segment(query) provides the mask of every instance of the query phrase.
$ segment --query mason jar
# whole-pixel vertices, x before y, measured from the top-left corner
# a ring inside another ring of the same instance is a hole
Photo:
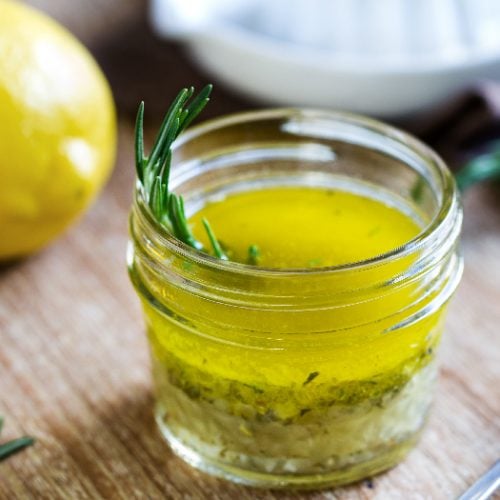
[[[439,157],[419,141],[401,131],[371,119],[343,113],[285,109],[238,114],[217,119],[189,129],[174,144],[170,189],[184,196],[188,217],[208,203],[238,192],[286,186],[340,189],[360,193],[400,208],[421,225],[420,233],[402,246],[363,261],[338,266],[297,269],[266,268],[217,259],[185,245],[157,223],[137,188],[130,217],[129,272],[143,306],[151,354],[158,426],[174,452],[190,464],[206,472],[244,484],[266,487],[316,488],[352,482],[394,466],[414,446],[426,421],[437,373],[436,360],[447,305],[458,284],[463,267],[458,244],[462,218],[461,205],[453,177]]]

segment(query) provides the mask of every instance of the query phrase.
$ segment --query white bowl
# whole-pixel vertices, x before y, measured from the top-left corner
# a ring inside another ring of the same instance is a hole
[[[314,107],[328,107],[384,117],[400,117],[425,110],[478,79],[500,78],[500,2],[495,0],[461,0],[461,9],[456,10],[457,0],[367,0],[298,0],[151,0],[151,20],[158,34],[183,40],[200,66],[230,86],[253,97],[272,104]],[[371,11],[367,12],[366,5],[372,5]]]

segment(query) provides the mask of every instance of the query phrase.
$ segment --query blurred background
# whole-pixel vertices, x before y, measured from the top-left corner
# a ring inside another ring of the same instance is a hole
[[[196,65],[192,63],[183,44],[175,40],[166,40],[154,33],[150,19],[150,4],[145,0],[26,0],[25,3],[40,9],[64,25],[91,50],[109,81],[113,91],[119,114],[135,118],[138,105],[142,99],[147,103],[147,119],[156,121],[161,117],[172,98],[181,87],[192,84],[198,87],[205,84],[211,78],[199,71]],[[208,116],[235,109],[242,109],[251,106],[250,102],[237,98],[217,85],[213,100],[216,106],[210,106],[203,115]]]
[[[328,106],[386,117],[407,115],[428,108],[475,78],[498,76],[500,41],[500,3],[489,0],[381,0],[377,1],[355,0],[235,0],[231,2],[224,0],[151,0],[151,21],[157,32],[164,36],[177,37],[183,41],[199,64],[234,87],[268,102],[310,106]]]
[[[116,162],[113,106],[101,75],[68,34],[62,43],[52,43],[54,58],[30,59],[32,74],[18,57],[22,34],[29,55],[41,36],[52,42],[57,30],[29,31],[26,12],[13,29],[0,2],[0,50],[10,29],[11,67],[4,65],[8,57],[0,57],[0,147],[4,161],[0,163],[0,251],[7,240],[23,243],[60,215],[69,224],[95,199],[92,209],[46,250],[11,264],[0,265],[0,414],[7,418],[1,441],[28,433],[38,440],[17,462],[3,463],[0,498],[57,498],[85,498],[157,498],[159,490],[172,498],[206,498],[206,492],[220,488],[220,498],[255,498],[251,492],[197,474],[165,451],[153,424],[149,359],[138,302],[126,273],[127,220],[135,175],[133,164],[133,124],[140,100],[146,101],[146,140],[150,144],[165,110],[182,86],[215,83],[214,91],[201,119],[238,111],[271,106],[309,106],[349,110],[382,118],[414,133],[435,148],[453,169],[496,147],[496,152],[477,164],[480,174],[492,166],[500,177],[500,0],[17,0],[40,9],[69,29],[93,54],[110,83],[118,111],[118,145]],[[376,488],[409,497],[419,488],[424,498],[454,498],[490,466],[498,456],[498,364],[497,351],[500,293],[500,200],[498,182],[481,185],[466,193],[464,234],[465,274],[450,316],[451,346],[445,357],[440,391],[431,430],[406,464],[375,481]],[[90,163],[86,142],[107,161]],[[96,145],[95,131],[108,117],[109,125]],[[8,96],[20,94],[23,84],[26,91],[15,110]],[[362,497],[373,497],[371,481]],[[113,166],[115,171],[97,198]],[[360,498],[357,491],[342,498]],[[87,68],[87,80],[82,77],[81,67]],[[12,237],[6,236],[12,219]],[[60,232],[52,230],[50,241]]]
[[[205,117],[256,107],[281,105],[326,107],[368,114],[390,121],[409,129],[434,146],[451,164],[459,164],[484,146],[484,141],[499,135],[500,93],[495,83],[500,76],[500,3],[490,0],[423,0],[416,2],[405,0],[182,0],[76,0],[27,0],[29,4],[40,8],[68,27],[94,54],[110,81],[120,113],[133,116],[140,100],[146,100],[148,120],[157,120],[179,87],[191,84],[199,86],[209,81],[215,83],[213,103],[207,109]]]

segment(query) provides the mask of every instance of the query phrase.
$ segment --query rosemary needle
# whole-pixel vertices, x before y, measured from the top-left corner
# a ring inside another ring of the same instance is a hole
[[[34,439],[30,437],[22,437],[10,441],[1,445],[0,446],[0,461],[1,461],[18,452],[34,443]]]
[[[26,436],[20,438],[14,439],[4,444],[0,445],[0,461],[1,461],[16,453],[29,446],[33,444],[35,440],[30,437]],[[0,433],[3,426],[4,421],[3,417],[0,416]]]
[[[202,220],[203,224],[208,236],[214,252],[217,257],[224,260],[228,260],[228,258],[224,252],[219,242],[216,238],[207,219],[203,218]]]
[[[500,179],[500,145],[498,142],[492,151],[479,156],[476,158],[468,162],[462,169],[457,172],[456,177],[457,183],[460,190],[463,191],[475,184],[482,181],[489,180]]]

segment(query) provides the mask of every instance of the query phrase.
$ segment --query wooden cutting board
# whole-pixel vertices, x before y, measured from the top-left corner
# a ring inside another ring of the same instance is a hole
[[[109,73],[121,109],[119,154],[114,175],[100,198],[86,217],[49,248],[32,258],[0,269],[0,412],[6,419],[2,441],[25,433],[37,437],[36,445],[0,464],[0,498],[4,499],[293,499],[454,499],[500,456],[500,191],[491,187],[476,188],[465,196],[464,248],[466,265],[463,281],[451,306],[442,355],[441,376],[432,414],[421,442],[404,463],[385,474],[353,486],[316,493],[281,493],[250,489],[214,479],[190,468],[171,453],[156,430],[152,415],[152,401],[148,354],[139,305],[126,273],[127,216],[133,180],[132,124],[126,113],[138,101],[137,93],[164,106],[180,84],[198,83],[203,78],[182,59],[178,48],[166,45],[157,56],[161,86],[153,89],[147,76],[155,73],[150,67],[140,79],[136,70],[143,61],[133,63],[134,43],[144,35],[144,20],[141,30],[125,25],[119,36],[98,40],[94,30],[86,41],[94,50]],[[37,5],[46,8],[85,35],[85,26],[79,25],[75,9],[98,8],[103,1],[37,0]],[[250,106],[219,89],[208,113],[213,115]],[[152,113],[159,107],[149,105]]]

